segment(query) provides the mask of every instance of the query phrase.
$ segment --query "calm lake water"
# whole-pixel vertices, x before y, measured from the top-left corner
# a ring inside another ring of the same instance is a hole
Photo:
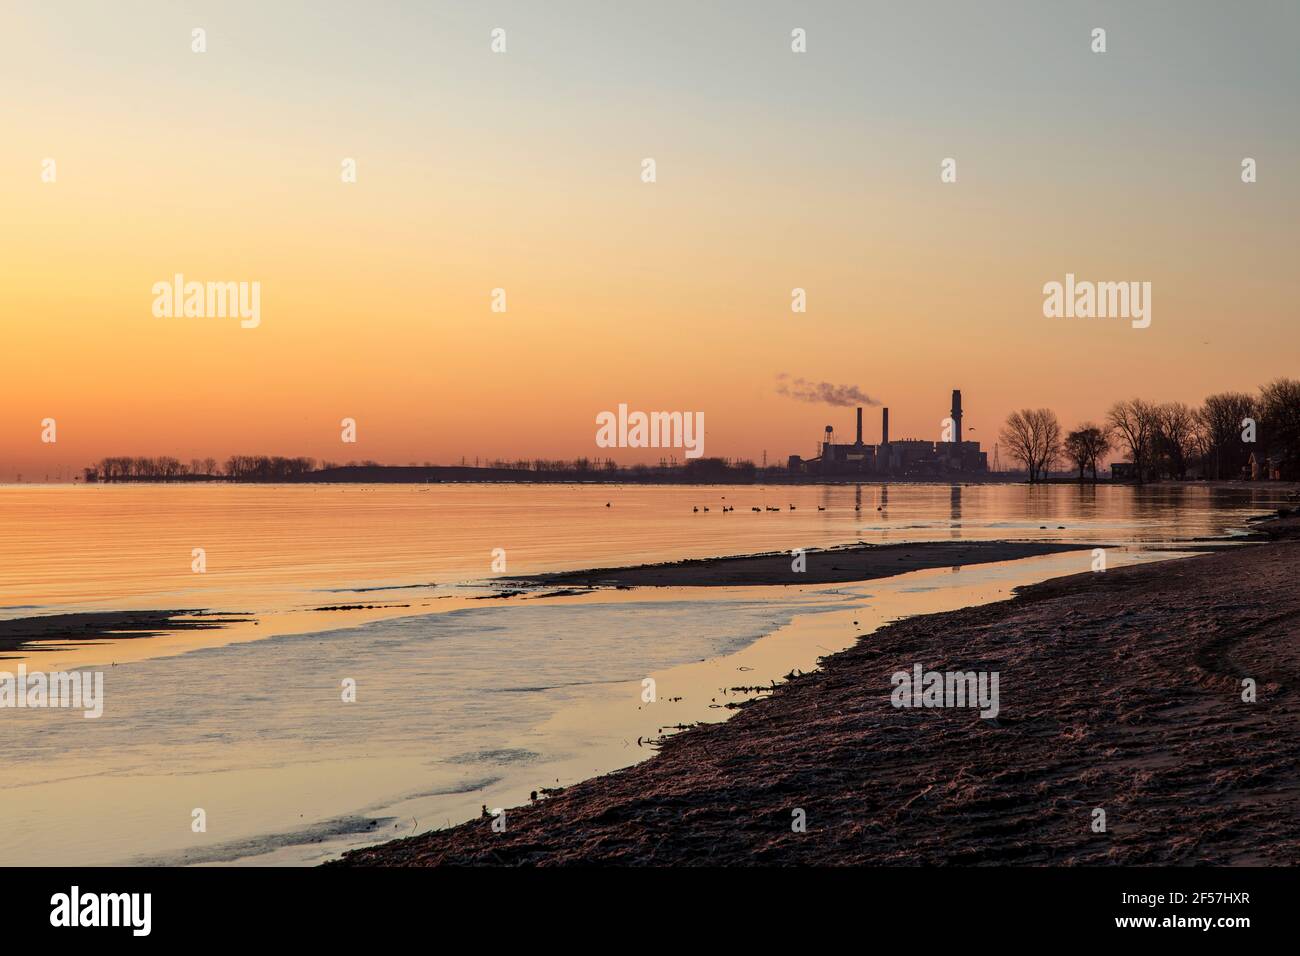
[[[249,613],[249,622],[228,629],[49,649],[24,658],[31,669],[92,668],[105,672],[105,716],[86,721],[79,711],[0,709],[6,772],[0,783],[0,817],[7,826],[0,864],[316,862],[351,846],[464,821],[487,807],[511,807],[542,787],[564,785],[650,756],[646,741],[679,724],[724,718],[737,686],[769,683],[894,618],[1005,598],[1019,584],[1089,569],[1089,551],[959,569],[939,569],[846,587],[645,590],[550,597],[495,598],[493,552],[503,548],[509,574],[865,542],[1006,538],[1111,543],[1110,566],[1165,557],[1182,540],[1238,534],[1247,518],[1281,504],[1281,491],[1059,486],[894,484],[826,487],[394,486],[0,486],[0,618],[120,608],[209,609]],[[657,680],[658,701],[643,702],[641,680]],[[206,573],[191,571],[195,547],[206,552]],[[195,808],[206,813],[206,832],[191,828]],[[355,681],[356,702],[342,701],[343,682]]]

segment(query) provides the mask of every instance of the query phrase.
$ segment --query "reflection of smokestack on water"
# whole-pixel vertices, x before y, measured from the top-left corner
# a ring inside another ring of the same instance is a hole
[[[954,441],[959,442],[963,440],[962,421],[962,406],[961,391],[956,389],[952,391],[952,402],[951,417],[953,421],[954,429]]]
[[[885,406],[882,410],[882,444],[889,444],[889,408]]]
[[[857,407],[856,414],[856,444],[860,447],[863,443],[863,437],[862,416],[863,410],[861,407]]]

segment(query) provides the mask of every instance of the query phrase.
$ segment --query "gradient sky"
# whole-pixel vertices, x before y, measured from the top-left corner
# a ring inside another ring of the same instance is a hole
[[[9,1],[0,17],[0,357],[0,480],[37,479],[113,454],[194,456],[272,453],[393,462],[595,455],[595,414],[618,407],[705,411],[709,456],[810,455],[823,424],[851,433],[853,411],[801,403],[777,393],[777,374],[858,386],[891,407],[892,436],[937,438],[952,387],[963,388],[971,436],[989,445],[1010,409],[1047,404],[1070,426],[1129,396],[1186,401],[1300,372],[1296,222],[1300,222],[1299,7],[1294,3],[427,3],[86,3]],[[1082,278],[1153,282],[1153,324],[1043,318],[1041,287],[1069,271]],[[180,272],[193,279],[261,281],[262,327],[246,331],[233,319],[155,319],[151,286]],[[359,443],[340,443],[340,418],[357,419]],[[939,161],[957,158],[958,183],[940,184]],[[1243,156],[1259,161],[1259,183],[1240,183]],[[790,289],[808,289],[808,313],[790,313]],[[58,444],[40,444],[40,420],[58,420]],[[357,158],[359,183],[340,183],[342,158]],[[507,29],[508,53],[489,52],[491,28]],[[807,29],[808,53],[790,53],[791,28]],[[492,288],[507,289],[509,313],[489,311]],[[642,157],[657,159],[658,183],[639,181]],[[194,26],[208,30],[208,53],[189,51]],[[1108,53],[1090,52],[1094,26],[1108,30]],[[57,160],[58,182],[40,182],[43,158]],[[866,412],[868,441],[877,441],[879,412]],[[660,453],[619,452],[619,461],[657,460]]]

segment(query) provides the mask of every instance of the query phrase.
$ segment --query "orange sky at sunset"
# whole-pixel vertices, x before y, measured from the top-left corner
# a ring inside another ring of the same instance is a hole
[[[707,456],[809,455],[824,424],[850,435],[854,411],[802,403],[777,393],[777,374],[858,386],[891,408],[893,437],[937,438],[952,388],[963,389],[970,437],[990,446],[1009,410],[1046,404],[1070,427],[1124,397],[1188,401],[1295,373],[1300,347],[1294,250],[1283,241],[1300,212],[1295,176],[1268,157],[1295,154],[1296,124],[1231,35],[1196,68],[1242,89],[1202,88],[1147,61],[1188,37],[1155,29],[1140,11],[1112,14],[1113,30],[1129,37],[1099,64],[1029,17],[1005,34],[958,23],[936,33],[899,21],[889,50],[854,51],[880,38],[823,35],[804,60],[791,60],[780,7],[727,28],[721,12],[693,20],[582,7],[582,25],[515,7],[509,54],[493,57],[485,40],[500,12],[418,23],[424,45],[393,27],[237,5],[208,19],[210,52],[191,54],[187,10],[132,33],[92,6],[72,24],[29,12],[19,17],[0,57],[0,82],[34,69],[50,79],[13,102],[0,155],[0,279],[4,369],[0,384],[0,480],[36,480],[116,454],[222,458],[235,453],[450,463],[461,458],[597,456],[595,414],[619,406],[705,412]],[[1069,272],[1086,279],[1152,282],[1153,325],[1138,331],[1123,320],[1044,319],[1041,287]],[[261,282],[261,326],[242,330],[236,318],[154,318],[152,285],[179,272],[194,280]],[[960,80],[975,58],[996,61],[997,98]],[[1257,156],[1261,181],[1241,184],[1239,162]],[[958,183],[939,183],[939,161],[958,159]],[[358,420],[358,444],[339,442],[341,418]],[[791,288],[807,289],[808,313],[791,313]],[[58,444],[41,444],[41,419],[57,420]],[[621,450],[617,461],[657,461],[661,452]],[[641,158],[657,159],[658,182],[640,182]],[[342,158],[357,158],[358,182],[340,182]],[[879,440],[879,410],[866,410],[866,440]],[[637,51],[610,49],[629,30],[641,36]],[[488,308],[495,287],[507,290],[508,313]],[[1257,95],[1249,116],[1232,109],[1232,97]],[[40,181],[44,157],[57,159],[57,182]]]

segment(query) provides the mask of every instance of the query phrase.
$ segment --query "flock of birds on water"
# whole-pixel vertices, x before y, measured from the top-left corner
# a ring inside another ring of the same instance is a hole
[[[755,506],[750,509],[754,513],[770,512],[781,512],[781,507],[767,506],[759,507]],[[693,513],[707,512],[711,509],[707,506],[702,507],[694,506]],[[734,506],[727,506],[725,505],[721,508],[723,513],[736,510]],[[820,512],[827,511],[826,507],[818,505],[816,510]],[[795,505],[789,503],[788,510],[793,511],[797,510]],[[860,504],[854,507],[854,511],[859,512],[863,509]],[[878,506],[876,510],[880,512],[884,510],[883,506]]]
[[[755,506],[750,509],[752,512],[761,513],[765,511],[770,512],[779,512],[783,509],[779,507],[769,506],[759,507]],[[709,512],[710,508],[707,506],[702,507],[698,506],[693,506],[693,513]],[[723,513],[731,512],[735,510],[735,506],[730,506],[724,505],[721,509]],[[826,507],[818,505],[816,510],[820,512],[828,510]],[[789,503],[788,510],[793,511],[797,510],[795,505]],[[859,513],[862,509],[860,504],[855,506],[854,511]],[[879,512],[884,512],[884,506],[879,506],[875,509]],[[605,507],[608,508],[612,507],[612,503],[607,502]]]

